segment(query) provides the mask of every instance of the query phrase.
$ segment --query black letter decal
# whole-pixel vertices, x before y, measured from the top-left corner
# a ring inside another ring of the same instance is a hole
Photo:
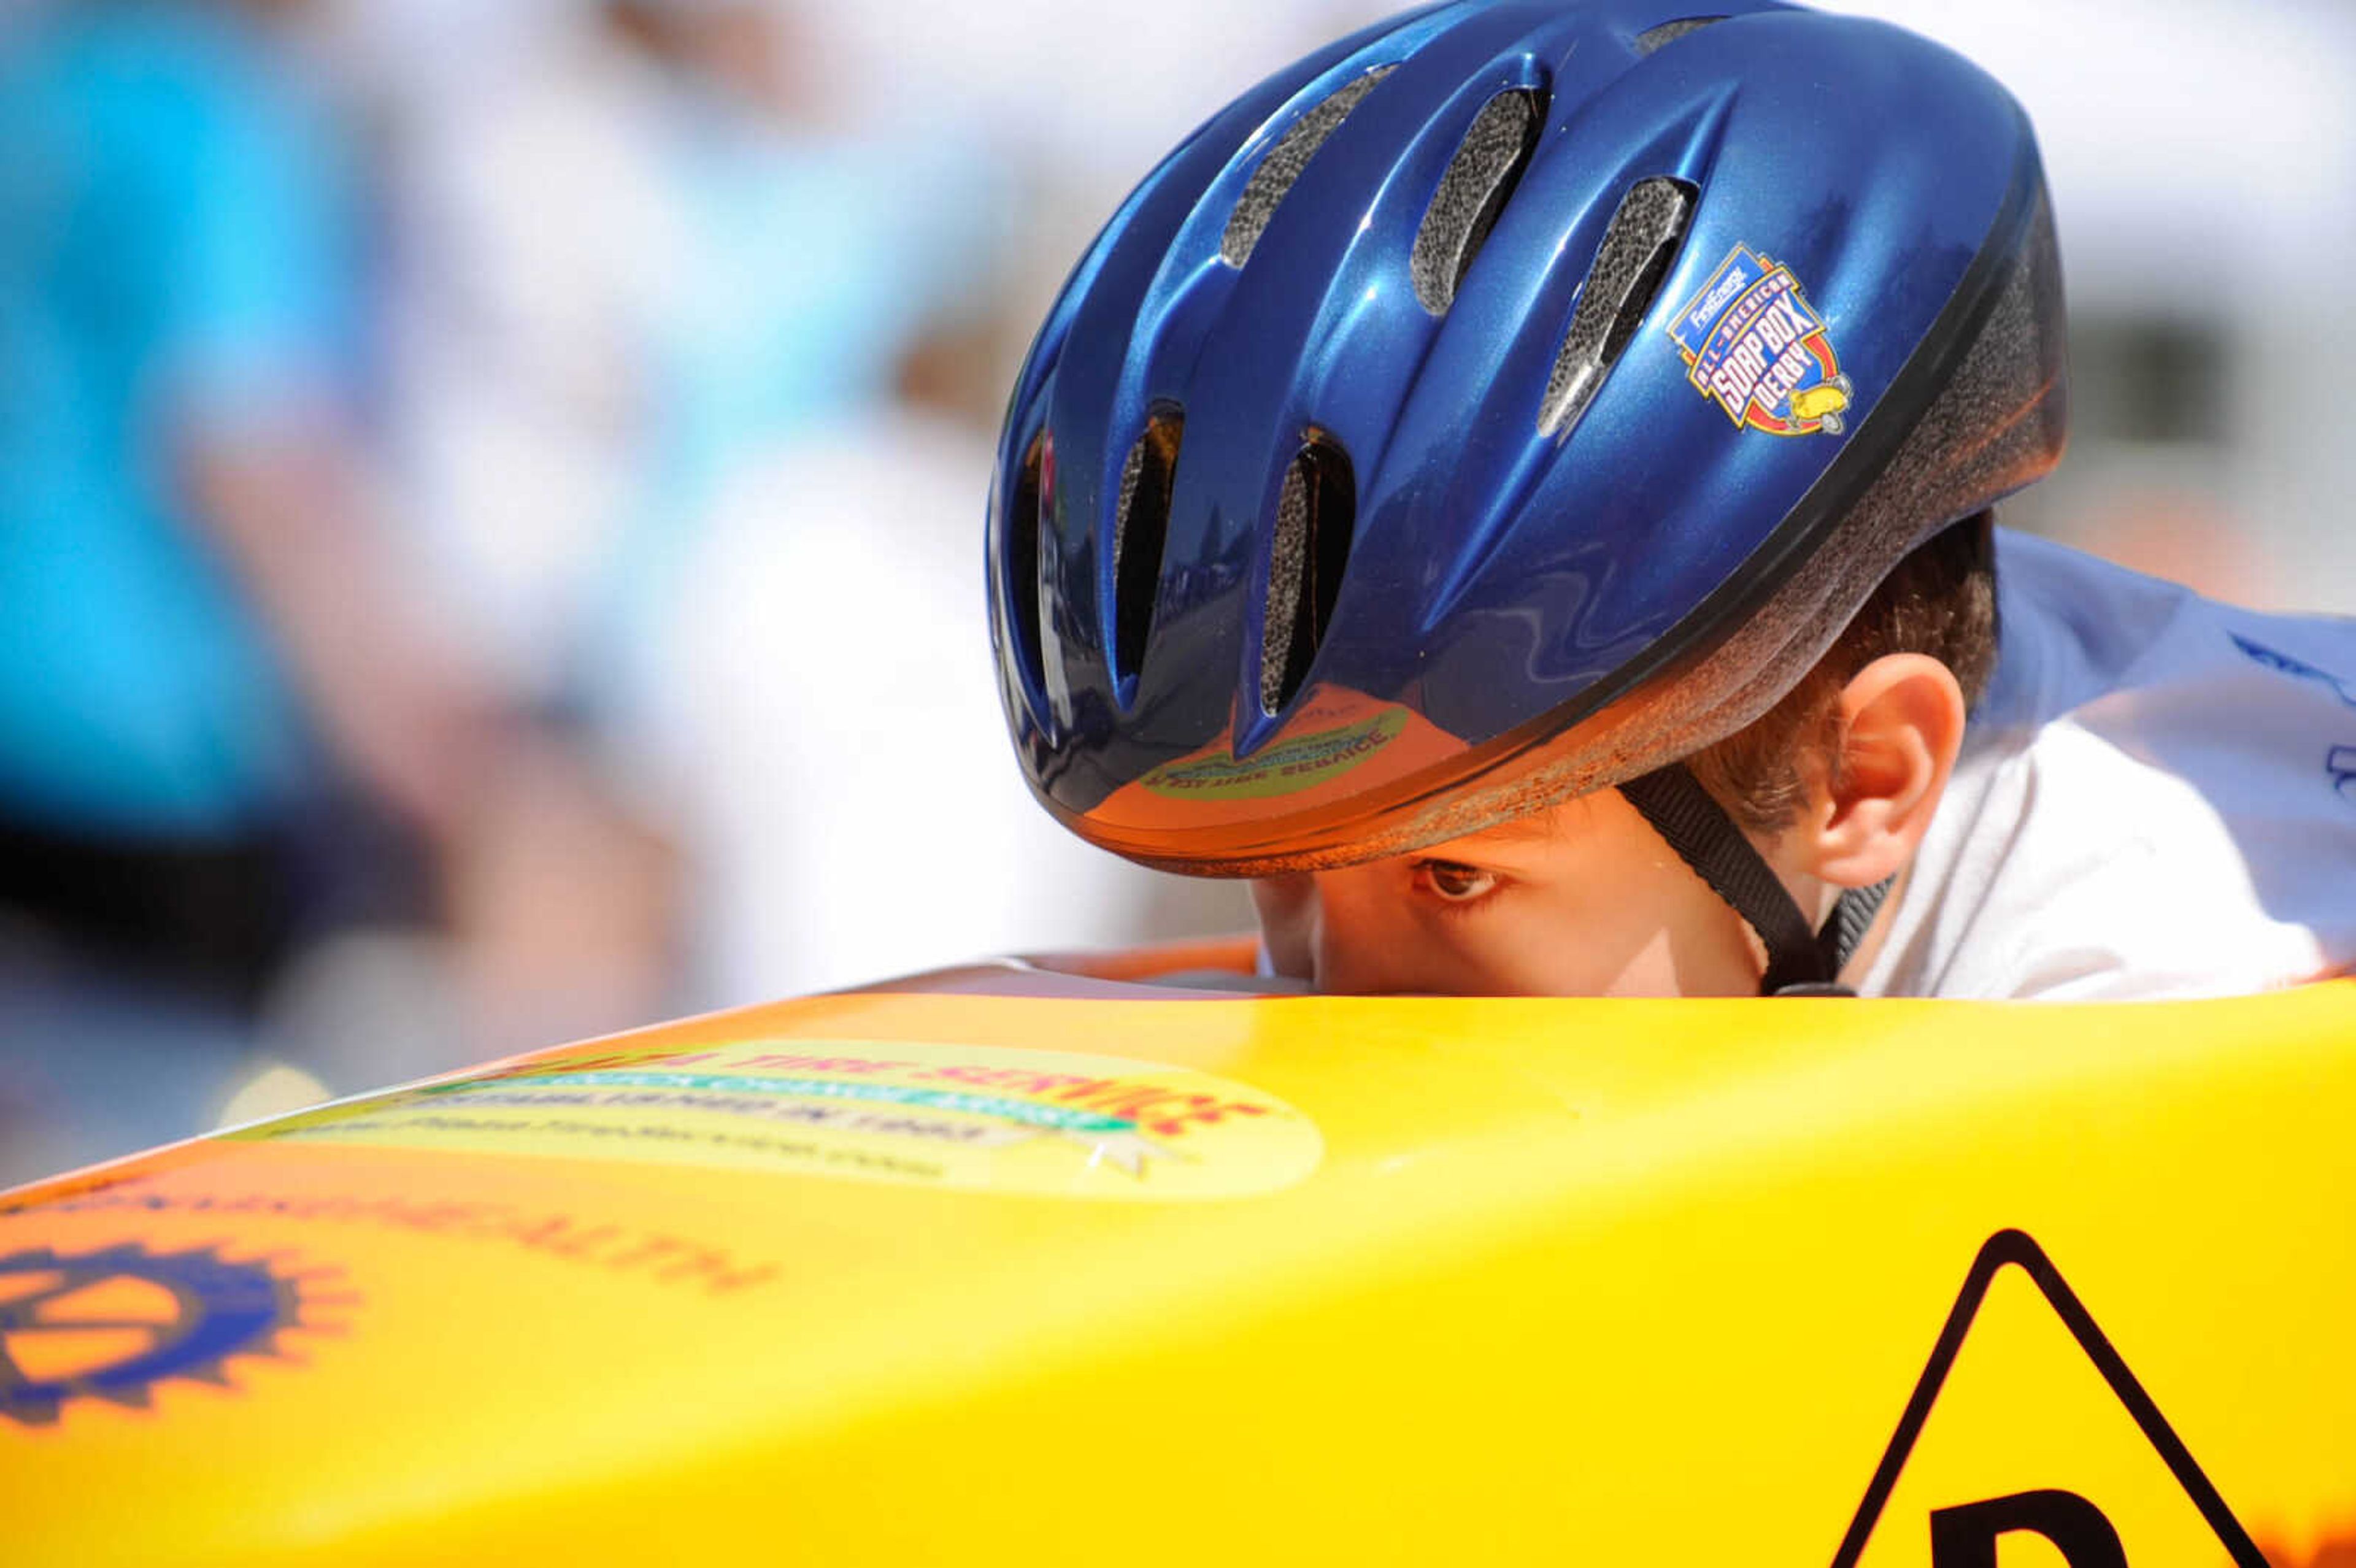
[[[2120,1538],[2104,1516],[2087,1499],[2068,1491],[2048,1489],[2026,1492],[1960,1507],[1934,1510],[1931,1516],[1933,1568],[1997,1568],[1997,1543],[2000,1535],[2018,1531],[2034,1531],[2059,1549],[2072,1568],[2128,1568]]]

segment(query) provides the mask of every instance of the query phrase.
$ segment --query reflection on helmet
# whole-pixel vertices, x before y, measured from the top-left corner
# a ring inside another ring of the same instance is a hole
[[[1213,875],[1344,864],[1405,851],[1656,769],[1741,729],[1800,679],[1895,563],[1922,540],[2049,470],[2062,442],[2062,298],[2043,177],[2028,121],[2002,87],[1954,54],[1890,26],[1752,1],[1710,19],[1658,0],[1463,0],[1384,22],[1281,71],[1209,120],[1132,193],[1078,265],[1030,351],[1002,433],[989,542],[991,610],[1004,700],[1019,756],[1036,794],[1082,836],[1142,861]]]

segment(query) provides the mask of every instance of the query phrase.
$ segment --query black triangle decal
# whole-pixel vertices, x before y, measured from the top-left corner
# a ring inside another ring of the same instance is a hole
[[[2003,1266],[2016,1265],[2032,1281],[2195,1506],[2238,1568],[2270,1568],[2265,1557],[2085,1307],[2037,1243],[2021,1230],[2003,1230],[1988,1239],[1976,1258],[1879,1467],[1833,1561],[1833,1568],[1856,1568],[1992,1283]],[[1993,1563],[1993,1537],[2009,1529],[2034,1530],[2062,1549],[2075,1568],[2124,1562],[2115,1533],[2094,1506],[2067,1491],[2023,1492],[1934,1515],[1932,1521],[1935,1553],[1942,1563]]]

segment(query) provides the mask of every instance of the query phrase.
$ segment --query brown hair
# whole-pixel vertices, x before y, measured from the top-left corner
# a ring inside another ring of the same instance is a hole
[[[1828,768],[1837,779],[1843,740],[1837,699],[1847,682],[1874,659],[1895,653],[1919,653],[1939,659],[1955,675],[1968,705],[1976,705],[1995,665],[1997,636],[1992,511],[1984,511],[1944,529],[1904,557],[1808,674],[1768,712],[1737,733],[1687,759],[1695,776],[1745,829],[1766,834],[1788,825],[1806,798],[1811,774]]]

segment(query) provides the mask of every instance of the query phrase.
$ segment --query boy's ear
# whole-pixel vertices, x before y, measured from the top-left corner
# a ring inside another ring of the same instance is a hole
[[[1868,887],[1902,869],[1918,848],[1947,786],[1964,736],[1966,703],[1956,677],[1942,661],[1921,654],[1895,654],[1875,659],[1845,686],[1837,703],[1842,738],[1838,763],[1818,785],[1801,848],[1810,871],[1826,881],[1843,887]]]

